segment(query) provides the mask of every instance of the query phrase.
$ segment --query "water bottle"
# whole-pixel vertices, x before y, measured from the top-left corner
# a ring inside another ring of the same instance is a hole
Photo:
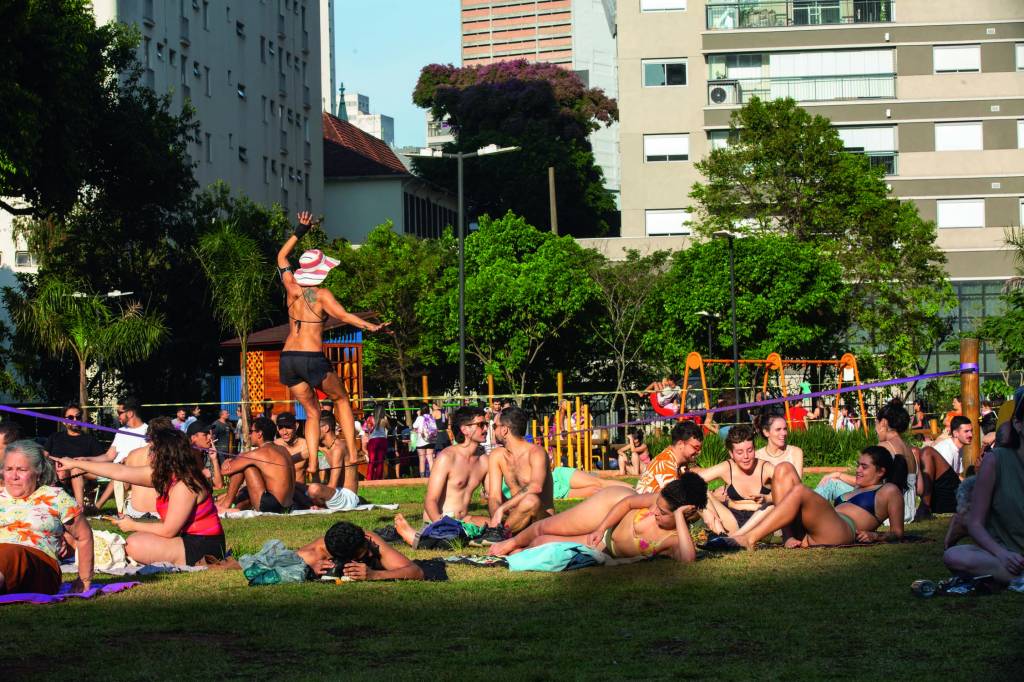
[[[917,596],[923,598],[930,598],[937,592],[937,584],[931,580],[915,580],[911,586],[912,593]]]

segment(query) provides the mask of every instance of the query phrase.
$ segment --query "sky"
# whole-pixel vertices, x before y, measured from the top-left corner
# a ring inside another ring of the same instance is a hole
[[[346,93],[358,92],[370,98],[370,113],[381,113],[392,117],[395,122],[395,142],[397,146],[425,146],[425,111],[412,104],[411,96],[421,68],[429,63],[460,63],[459,0],[335,0],[335,64],[337,80],[343,83]]]

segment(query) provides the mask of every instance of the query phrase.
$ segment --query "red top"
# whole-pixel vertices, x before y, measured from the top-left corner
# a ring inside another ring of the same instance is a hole
[[[183,528],[178,535],[218,536],[224,534],[212,495],[194,507]],[[169,501],[166,496],[158,496],[156,503],[157,512],[161,519],[165,518]]]
[[[797,405],[789,407],[789,413],[792,429],[802,431],[807,429],[805,418],[808,413],[802,406]]]

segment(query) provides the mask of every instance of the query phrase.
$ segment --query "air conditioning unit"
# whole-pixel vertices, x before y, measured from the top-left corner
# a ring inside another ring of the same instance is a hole
[[[717,81],[708,83],[708,100],[711,105],[731,105],[740,103],[740,84],[736,81]]]

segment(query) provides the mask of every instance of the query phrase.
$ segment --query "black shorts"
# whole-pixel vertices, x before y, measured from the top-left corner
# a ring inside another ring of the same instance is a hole
[[[283,514],[290,513],[291,509],[290,507],[285,507],[279,502],[275,496],[267,491],[264,491],[260,499],[258,511],[265,512]]]
[[[955,472],[950,468],[933,482],[931,511],[934,513],[955,513],[957,504],[956,495],[959,488],[961,481]]]
[[[280,356],[279,371],[279,378],[282,384],[290,387],[304,382],[313,388],[320,386],[327,374],[333,372],[333,368],[322,352],[308,351],[282,351]]]
[[[217,559],[224,559],[226,550],[225,541],[225,536],[221,534],[215,536],[188,534],[181,534],[184,546],[186,564],[192,566],[209,554]]]

